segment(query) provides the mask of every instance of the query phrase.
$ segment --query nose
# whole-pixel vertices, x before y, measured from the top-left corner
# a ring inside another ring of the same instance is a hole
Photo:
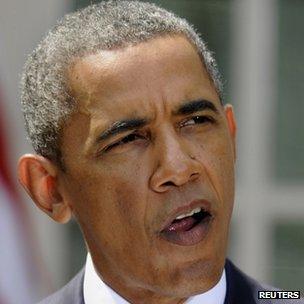
[[[174,187],[179,187],[189,182],[197,179],[201,174],[201,165],[189,151],[191,147],[185,143],[175,135],[168,135],[155,146],[155,153],[158,164],[150,180],[150,187],[157,192],[165,192]]]

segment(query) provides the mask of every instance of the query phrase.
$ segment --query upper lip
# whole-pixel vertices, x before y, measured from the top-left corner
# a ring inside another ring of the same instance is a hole
[[[182,214],[186,214],[190,212],[194,209],[199,207],[203,210],[211,214],[212,214],[211,209],[211,204],[208,200],[202,199],[197,199],[199,200],[194,200],[189,203],[188,203],[173,210],[169,215],[167,219],[163,225],[161,229],[161,231],[165,230],[175,219],[178,216]]]

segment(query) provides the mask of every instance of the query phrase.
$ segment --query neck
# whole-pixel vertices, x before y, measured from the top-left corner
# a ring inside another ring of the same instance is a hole
[[[180,298],[167,296],[159,294],[151,290],[139,287],[137,287],[132,284],[128,284],[119,277],[118,277],[113,274],[113,276],[106,276],[100,275],[100,273],[96,270],[99,276],[105,284],[109,286],[118,294],[125,299],[130,303],[139,304],[143,303],[156,304],[181,304],[186,302],[187,298]]]
[[[108,262],[106,257],[99,254],[97,258],[91,253],[91,257],[89,265],[94,268],[95,276],[98,276],[104,284],[108,285],[118,295],[130,303],[137,304],[145,303],[154,304],[181,304],[186,302],[188,298],[196,294],[200,294],[210,290],[217,284],[208,287],[199,285],[199,290],[196,285],[194,289],[191,283],[192,280],[185,281],[181,286],[172,284],[172,279],[169,283],[171,284],[169,288],[162,288],[164,285],[159,282],[160,276],[151,276],[145,272],[146,277],[140,273],[140,277],[146,278],[140,281],[134,280],[134,276],[130,276],[130,274],[124,277],[124,272],[122,268],[118,269],[116,264],[110,263]],[[220,276],[213,281],[216,282],[220,282],[221,276]],[[155,282],[153,281],[153,277],[157,278]]]

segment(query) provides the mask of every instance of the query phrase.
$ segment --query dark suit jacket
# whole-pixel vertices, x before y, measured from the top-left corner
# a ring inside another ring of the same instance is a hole
[[[276,290],[275,288],[261,285],[257,282],[243,273],[227,259],[225,267],[227,283],[227,292],[224,304],[255,304],[259,303],[264,304],[304,304],[304,299],[298,300],[257,300],[257,291],[266,290]],[[38,304],[84,304],[83,290],[84,270],[83,268],[66,286]]]

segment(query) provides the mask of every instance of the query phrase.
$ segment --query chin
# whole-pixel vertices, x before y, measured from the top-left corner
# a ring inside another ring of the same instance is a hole
[[[205,292],[209,290],[215,286],[219,281],[221,277],[224,266],[224,262],[220,263],[213,261],[208,262],[200,260],[185,267],[179,269],[175,271],[167,278],[167,282],[162,281],[159,285],[159,292],[166,296],[180,298],[184,298],[188,297]]]

